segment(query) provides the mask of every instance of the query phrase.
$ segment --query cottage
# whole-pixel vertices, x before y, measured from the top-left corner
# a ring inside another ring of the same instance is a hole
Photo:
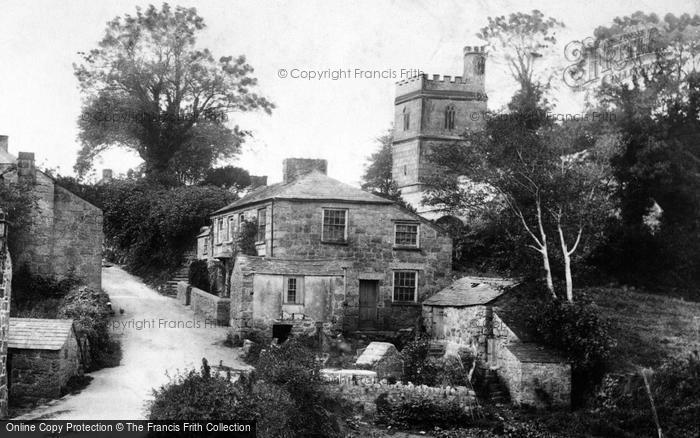
[[[60,397],[67,386],[70,377],[83,374],[83,362],[81,349],[73,325],[73,320],[65,319],[51,319],[17,318],[12,317],[9,326],[8,353],[9,397],[12,403],[22,403]]]
[[[283,162],[283,182],[258,188],[243,198],[213,213],[211,234],[200,233],[198,245],[201,258],[215,258],[224,262],[230,269],[231,323],[233,333],[244,334],[255,329],[278,332],[315,330],[318,325],[328,331],[391,330],[415,326],[420,313],[420,302],[437,291],[450,280],[452,239],[438,226],[388,200],[335,180],[326,175],[326,160],[288,159]],[[256,256],[236,255],[233,243],[245,220],[256,223]]]
[[[57,184],[53,177],[35,168],[35,158],[33,153],[20,152],[16,158],[8,152],[8,136],[0,136],[0,183],[21,183],[36,196],[37,204],[32,213],[30,228],[26,234],[20,236],[19,252],[13,255],[15,268],[27,267],[30,272],[44,276],[64,277],[70,274],[74,275],[95,290],[101,289],[101,269],[103,236],[102,225],[102,211],[98,208]]]
[[[501,278],[463,277],[423,302],[423,319],[425,328],[432,339],[450,349],[468,348],[474,353],[479,367],[495,371],[505,384],[514,403],[541,407],[570,405],[571,377],[571,364],[562,356],[535,343],[524,328],[522,317],[506,298],[508,290],[516,281]]]

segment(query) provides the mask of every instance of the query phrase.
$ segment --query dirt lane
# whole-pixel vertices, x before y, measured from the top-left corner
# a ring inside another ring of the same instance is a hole
[[[18,419],[144,419],[146,402],[151,398],[153,389],[168,381],[166,372],[172,375],[181,370],[200,367],[202,358],[206,357],[210,364],[215,365],[221,363],[236,368],[247,368],[238,358],[238,349],[231,349],[220,344],[226,337],[226,327],[216,327],[200,318],[195,318],[189,307],[182,306],[174,299],[162,296],[135,277],[117,267],[103,268],[102,277],[103,287],[109,295],[116,314],[111,325],[112,333],[121,340],[123,355],[120,366],[101,370],[90,374],[95,380],[78,394],[67,396],[23,415]],[[118,311],[124,309],[123,315]]]

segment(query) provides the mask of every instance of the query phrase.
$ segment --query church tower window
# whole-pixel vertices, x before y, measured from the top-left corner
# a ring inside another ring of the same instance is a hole
[[[403,129],[404,131],[409,130],[410,126],[410,113],[406,107],[404,107],[403,110]]]
[[[444,128],[448,130],[453,130],[455,127],[455,109],[454,105],[448,105],[445,110],[445,113]]]

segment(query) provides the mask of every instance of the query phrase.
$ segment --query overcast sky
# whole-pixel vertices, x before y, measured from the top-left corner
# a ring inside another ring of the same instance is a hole
[[[659,14],[700,13],[700,3],[694,0],[643,1],[635,0],[613,1],[414,1],[408,0],[328,1],[179,1],[171,5],[195,6],[207,25],[199,40],[200,46],[210,48],[216,56],[245,54],[259,81],[259,91],[278,106],[272,115],[259,114],[233,115],[230,120],[254,132],[254,138],[247,142],[236,164],[257,175],[268,175],[272,183],[281,179],[281,160],[286,157],[327,158],[330,176],[352,184],[358,184],[367,158],[376,148],[375,139],[392,125],[395,79],[305,80],[279,77],[279,69],[319,70],[334,69],[386,70],[419,69],[430,74],[462,75],[462,46],[479,44],[475,34],[487,21],[487,17],[536,8],[566,23],[567,29],[558,33],[563,43],[591,36],[596,26],[609,24],[614,17],[640,10]],[[77,52],[93,49],[103,34],[106,22],[118,15],[135,12],[136,5],[146,6],[149,2],[121,1],[46,1],[1,0],[0,31],[0,134],[10,135],[10,152],[35,151],[38,163],[71,175],[78,148],[76,123],[82,102],[71,65],[78,60]],[[490,110],[499,108],[510,95],[515,85],[500,67],[487,61],[487,90]],[[98,173],[105,167],[121,173],[140,162],[136,154],[118,149],[102,156],[95,164]],[[563,86],[557,93],[560,112],[579,112],[582,97]]]

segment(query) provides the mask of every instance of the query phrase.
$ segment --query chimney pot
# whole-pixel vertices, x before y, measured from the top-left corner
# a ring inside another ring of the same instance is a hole
[[[289,158],[283,160],[283,183],[289,183],[302,176],[314,171],[318,171],[326,175],[327,173],[327,160],[323,159],[290,158]]]
[[[255,189],[259,187],[262,187],[267,185],[267,176],[259,176],[251,175],[251,179],[250,190]]]
[[[0,135],[0,150],[2,150],[6,152],[8,152],[8,148],[9,138],[7,135]]]
[[[113,176],[113,172],[112,169],[103,169],[102,174],[102,179],[105,180],[111,180]]]

